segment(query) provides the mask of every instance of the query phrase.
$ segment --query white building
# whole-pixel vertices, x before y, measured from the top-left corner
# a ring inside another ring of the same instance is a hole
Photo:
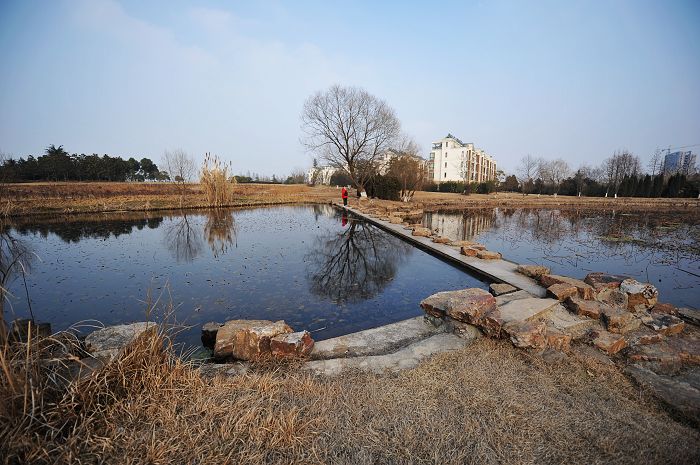
[[[380,175],[385,175],[389,168],[392,159],[402,156],[408,156],[417,160],[422,164],[426,164],[426,160],[421,157],[408,153],[395,149],[389,149],[379,156],[376,161],[377,163],[377,169]]]
[[[482,182],[496,179],[496,161],[482,150],[474,148],[474,143],[465,143],[449,133],[447,136],[433,143],[428,163],[429,177],[435,182],[453,181]]]
[[[307,172],[306,176],[306,180],[307,184],[315,184],[330,185],[331,179],[336,170],[335,168],[328,166],[320,166],[315,168],[313,167]]]

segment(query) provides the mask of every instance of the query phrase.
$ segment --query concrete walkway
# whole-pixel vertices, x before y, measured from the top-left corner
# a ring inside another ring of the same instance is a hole
[[[395,224],[376,218],[371,217],[354,208],[333,204],[338,208],[343,209],[382,229],[395,235],[422,249],[434,254],[447,261],[487,277],[496,282],[503,282],[525,291],[534,296],[541,297],[546,297],[546,289],[541,286],[534,280],[515,271],[518,264],[503,259],[485,260],[474,257],[468,257],[461,254],[459,248],[445,244],[433,243],[431,238],[412,236],[411,231],[400,224]]]

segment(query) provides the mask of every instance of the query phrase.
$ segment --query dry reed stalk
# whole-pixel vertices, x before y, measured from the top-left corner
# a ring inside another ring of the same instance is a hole
[[[200,184],[202,185],[207,202],[209,207],[220,207],[230,205],[233,200],[234,186],[236,182],[234,178],[229,174],[230,164],[227,164],[220,160],[218,156],[207,153],[204,160],[200,175]]]

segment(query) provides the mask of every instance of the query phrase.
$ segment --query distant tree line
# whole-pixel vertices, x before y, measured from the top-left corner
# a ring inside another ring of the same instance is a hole
[[[137,160],[131,156],[127,161],[118,156],[101,155],[70,154],[60,146],[50,145],[41,156],[35,157],[31,155],[26,158],[15,159],[11,158],[4,159],[0,165],[0,180],[7,182],[40,181],[133,181],[156,180],[170,180],[167,172],[159,170],[158,166],[148,158]]]
[[[695,173],[678,173],[671,175],[665,174],[657,153],[649,161],[647,172],[643,169],[641,161],[637,156],[628,151],[617,151],[596,168],[584,165],[573,171],[563,159],[547,160],[529,155],[522,158],[516,174],[507,175],[497,186],[500,191],[520,192],[524,194],[555,194],[575,196],[579,195],[604,197],[608,196],[637,197],[697,197],[700,193],[700,175]]]

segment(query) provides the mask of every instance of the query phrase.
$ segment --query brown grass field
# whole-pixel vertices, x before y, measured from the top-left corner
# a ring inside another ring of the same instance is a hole
[[[2,463],[150,464],[327,463],[353,464],[456,463],[589,463],[593,464],[696,463],[700,460],[700,432],[675,421],[611,366],[574,355],[549,360],[514,349],[508,342],[483,339],[462,350],[437,356],[416,368],[396,374],[374,375],[356,372],[335,378],[317,377],[298,370],[298,363],[260,363],[245,375],[207,380],[163,348],[163,335],[153,332],[142,337],[116,360],[66,388],[57,389],[39,374],[37,358],[25,347],[11,354],[6,348],[0,359],[3,371],[0,387],[0,455]]]
[[[142,211],[185,208],[205,208],[209,206],[203,190],[199,184],[186,184],[183,191],[177,184],[165,183],[68,182],[45,183],[0,184],[0,214],[15,216],[43,214],[88,213],[122,211]],[[509,207],[574,208],[636,210],[697,210],[700,206],[700,199],[686,199],[607,198],[523,195],[515,193],[481,194],[464,195],[448,193],[417,192],[410,205],[426,209],[486,207]],[[326,203],[332,201],[340,202],[340,192],[337,188],[324,186],[253,184],[239,184],[234,187],[233,200],[228,206],[238,207],[271,204],[298,203]],[[400,202],[362,199],[362,202],[370,202],[392,206],[406,205]],[[351,196],[351,206],[358,201]]]

